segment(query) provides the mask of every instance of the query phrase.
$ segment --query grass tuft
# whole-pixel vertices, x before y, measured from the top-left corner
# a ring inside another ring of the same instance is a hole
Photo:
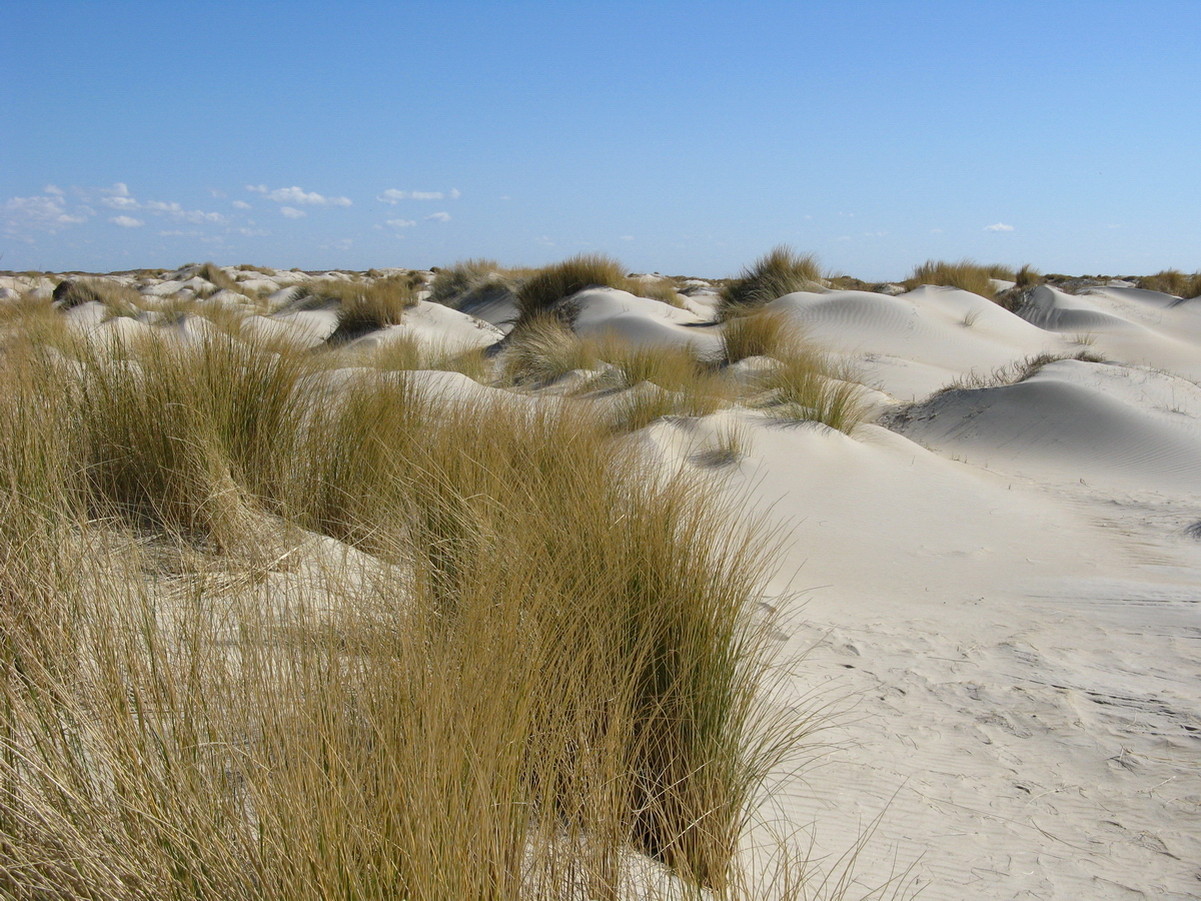
[[[433,279],[430,290],[430,300],[457,309],[462,307],[469,297],[492,291],[498,292],[506,287],[504,281],[503,270],[499,263],[493,260],[480,258],[463,261],[437,271]]]
[[[838,366],[826,355],[802,344],[782,359],[779,366],[761,376],[759,386],[766,394],[765,404],[774,416],[783,420],[821,423],[850,435],[864,419],[868,411],[864,387],[854,379],[853,374]]]
[[[1137,281],[1138,287],[1188,299],[1201,296],[1201,271],[1188,275],[1176,269],[1167,269],[1150,276],[1140,277]]]
[[[363,282],[358,281],[328,280],[302,287],[304,296],[296,298],[309,305],[320,305],[334,301],[338,303],[338,327],[329,340],[334,344],[342,343],[379,329],[398,324],[403,320],[404,312],[418,303],[413,282],[408,276],[399,274]]]
[[[553,309],[559,301],[590,287],[611,287],[625,290],[628,285],[624,270],[616,260],[600,254],[580,254],[565,261],[536,271],[522,282],[517,291],[517,304],[521,318],[530,317]]]
[[[1043,283],[1045,279],[1038,269],[1029,264],[1024,264],[1018,271],[1014,280],[1017,288],[1025,288],[1034,287]]]
[[[554,313],[545,311],[522,319],[510,335],[503,353],[501,368],[504,380],[510,384],[534,386],[546,386],[575,370],[592,369],[598,361],[594,348],[579,339],[568,325]]]
[[[211,262],[205,262],[196,269],[195,275],[211,283],[219,290],[228,290],[236,292],[239,290],[237,283],[225,270]]]
[[[726,284],[722,290],[718,310],[719,317],[723,320],[749,312],[786,294],[811,289],[822,285],[822,275],[815,255],[798,253],[782,245],[775,248],[742,273],[740,277]]]
[[[741,316],[727,320],[722,329],[722,353],[724,362],[728,365],[750,357],[758,356],[777,357],[793,353],[800,339],[798,328],[785,315],[760,312],[751,315]]]
[[[983,266],[970,260],[963,260],[957,263],[930,260],[914,268],[910,276],[904,283],[907,288],[911,290],[921,285],[933,285],[953,287],[990,299],[994,299],[996,292],[991,280],[994,276],[992,267]]]

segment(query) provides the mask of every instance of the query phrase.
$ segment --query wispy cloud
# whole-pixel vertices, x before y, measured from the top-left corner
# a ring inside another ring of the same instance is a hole
[[[140,211],[169,216],[175,219],[195,224],[221,224],[225,222],[225,216],[220,213],[200,210],[185,209],[180,203],[153,200],[141,202],[130,191],[126,183],[118,182],[107,188],[94,189],[92,195],[99,194],[99,202],[112,209],[124,212]],[[117,218],[132,218],[126,216]]]
[[[427,221],[431,220],[445,223],[451,221],[452,218],[450,214],[444,211],[439,211],[424,217]]]
[[[95,212],[85,205],[69,209],[61,192],[47,194],[24,197],[13,197],[5,201],[3,208],[6,230],[10,234],[19,234],[29,229],[54,233],[65,227],[84,223]]]
[[[1015,230],[1014,226],[1000,222],[996,223],[985,227],[983,230],[993,232],[1011,232]]]
[[[109,222],[124,228],[136,228],[141,227],[145,224],[144,221],[124,215],[109,218]]]
[[[304,218],[307,214],[306,212],[297,208],[289,206],[282,206],[280,212],[285,218],[294,219]]]
[[[231,205],[236,209],[245,210],[252,209],[252,205],[245,201],[239,200],[234,200]]]
[[[348,207],[352,205],[352,201],[348,198],[343,196],[326,196],[316,192],[308,192],[298,186],[274,189],[270,189],[265,185],[246,185],[245,189],[253,193],[258,193],[273,201],[283,204],[295,204],[319,206],[329,206]]]
[[[385,224],[394,228],[405,228],[417,226],[416,220],[400,219],[389,219]]]
[[[139,203],[132,197],[125,195],[116,195],[114,196],[106,196],[101,199],[101,203],[106,206],[113,209],[135,209],[139,208]]]
[[[382,192],[376,197],[377,201],[393,205],[405,200],[432,201],[449,199],[456,200],[462,196],[458,189],[452,189],[448,192],[438,191],[409,191],[391,188]]]

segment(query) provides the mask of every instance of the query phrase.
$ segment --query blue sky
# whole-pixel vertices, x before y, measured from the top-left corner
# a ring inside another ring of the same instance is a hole
[[[583,252],[611,253],[633,271],[728,276],[779,242],[816,253],[828,269],[871,279],[899,278],[928,257],[1034,264],[1045,271],[1127,273],[1201,268],[1201,53],[1201,2],[977,2],[458,2],[162,2],[7,0],[0,72],[0,268],[103,271],[205,260],[307,268],[429,267],[483,255],[511,265],[539,265]]]

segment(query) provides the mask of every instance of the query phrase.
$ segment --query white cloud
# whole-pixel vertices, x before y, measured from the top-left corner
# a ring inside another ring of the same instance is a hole
[[[424,217],[426,221],[431,220],[445,223],[451,221],[451,215],[443,210]]]
[[[28,228],[55,233],[62,227],[83,223],[95,212],[84,205],[68,211],[61,194],[48,194],[26,197],[14,197],[7,200],[3,206],[7,230],[12,234]]]
[[[235,229],[236,233],[245,236],[251,237],[266,236],[270,234],[269,230],[258,228],[238,227],[240,228]]]
[[[308,192],[297,186],[271,190],[264,185],[246,185],[246,190],[263,195],[273,201],[283,204],[299,204],[319,206],[336,206],[347,207],[352,205],[352,201],[345,196],[328,197],[315,192]]]
[[[448,199],[459,199],[463,194],[455,187],[448,192],[436,191],[408,191],[390,188],[377,195],[376,200],[387,204],[394,205],[404,200],[433,201]]]
[[[631,241],[635,240],[635,237],[631,235],[623,235],[619,237],[619,240],[626,241]]]
[[[252,205],[244,201],[240,200],[236,200],[232,202],[232,206],[235,208],[244,210],[252,208]]]
[[[930,231],[931,234],[941,234],[945,231],[941,228],[932,228]]]
[[[132,206],[124,206],[120,208],[138,209],[162,215],[168,215],[173,218],[195,224],[220,224],[225,222],[225,216],[220,213],[197,210],[186,210],[178,202],[149,201],[139,204],[135,201]]]
[[[123,228],[136,228],[144,225],[143,221],[129,216],[121,215],[122,216],[111,217],[109,221]]]
[[[290,219],[297,219],[305,217],[308,214],[304,211],[290,206],[284,206],[279,210],[283,216]]]
[[[386,225],[396,228],[404,228],[416,226],[417,224],[416,220],[398,219],[386,220]]]
[[[120,197],[131,197],[127,184],[122,182],[118,182],[113,184],[110,188],[100,189],[102,193],[113,196]]]
[[[104,205],[114,209],[130,210],[134,209],[138,209],[140,205],[137,200],[129,196],[119,195],[117,196],[105,196],[101,201]]]
[[[1015,227],[1001,222],[1000,222],[987,226],[982,230],[993,232],[1010,232],[1015,230]]]
[[[44,187],[43,192],[46,194],[50,194],[59,196],[63,196],[64,193],[62,189],[53,184],[49,184]]]
[[[176,217],[195,224],[208,223],[222,223],[226,220],[222,214],[215,212],[207,212],[196,210],[191,211],[183,211],[175,215]]]

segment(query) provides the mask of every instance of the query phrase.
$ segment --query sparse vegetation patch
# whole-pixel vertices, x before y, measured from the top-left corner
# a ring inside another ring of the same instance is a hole
[[[822,285],[821,271],[815,255],[798,253],[785,246],[778,246],[745,270],[740,277],[725,284],[721,293],[718,311],[720,319],[726,319],[749,312],[786,294],[815,288]]]

